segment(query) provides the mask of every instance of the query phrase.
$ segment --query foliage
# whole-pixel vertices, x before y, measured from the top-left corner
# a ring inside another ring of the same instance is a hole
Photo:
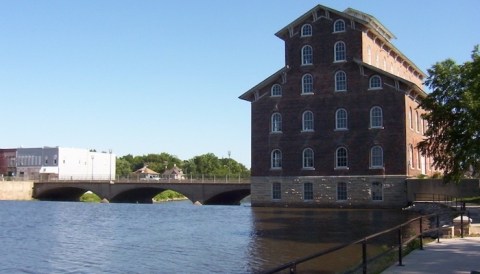
[[[171,169],[175,165],[183,170],[184,174],[202,175],[221,176],[234,176],[249,177],[250,172],[244,165],[230,158],[219,158],[212,153],[209,153],[197,156],[189,160],[182,161],[176,156],[165,153],[159,154],[151,154],[140,156],[134,156],[130,154],[117,158],[116,169],[117,167],[117,176],[124,177],[146,165],[155,172],[162,173],[167,169]]]
[[[435,167],[443,171],[445,181],[457,182],[466,176],[471,177],[478,177],[480,170],[480,56],[478,46],[476,46],[472,54],[472,61],[459,65],[450,59],[437,63],[428,70],[429,75],[425,83],[433,91],[421,101],[420,107],[428,112],[422,117],[430,124],[426,133],[427,138],[419,143],[418,147],[423,154],[431,156]]]
[[[177,199],[185,199],[185,196],[177,192],[170,190],[166,190],[156,195],[153,199],[156,201],[167,201]]]
[[[100,202],[101,200],[101,198],[97,195],[91,192],[86,192],[80,197],[80,201],[83,202]]]

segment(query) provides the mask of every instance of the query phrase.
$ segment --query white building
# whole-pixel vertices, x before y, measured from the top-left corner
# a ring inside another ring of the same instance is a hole
[[[16,159],[16,175],[25,179],[30,180],[38,179],[49,180],[111,180],[115,179],[116,165],[116,156],[111,151],[107,152],[93,152],[86,149],[58,147],[44,147],[42,148],[17,148]]]

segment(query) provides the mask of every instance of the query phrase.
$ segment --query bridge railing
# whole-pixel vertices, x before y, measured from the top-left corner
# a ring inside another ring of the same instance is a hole
[[[63,183],[85,181],[96,182],[127,183],[137,182],[140,183],[243,183],[250,183],[250,176],[232,175],[219,175],[188,174],[180,176],[146,176],[143,174],[133,174],[125,177],[117,177],[111,180],[107,177],[90,177],[86,176],[82,177],[74,176],[76,177],[66,176],[62,178],[37,178],[36,182],[61,182]]]

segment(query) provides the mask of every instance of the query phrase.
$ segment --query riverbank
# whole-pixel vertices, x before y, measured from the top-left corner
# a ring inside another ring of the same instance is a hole
[[[33,181],[0,181],[0,200],[32,200],[33,188]]]

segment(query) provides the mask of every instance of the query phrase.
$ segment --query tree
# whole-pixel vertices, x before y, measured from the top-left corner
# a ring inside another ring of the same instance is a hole
[[[130,163],[125,159],[122,157],[123,158],[118,158],[116,161],[116,175],[119,177],[126,177],[132,172]]]
[[[450,59],[437,63],[428,70],[429,75],[425,83],[433,91],[421,101],[420,107],[428,112],[422,116],[429,124],[425,139],[419,143],[418,148],[423,154],[431,156],[435,167],[443,171],[445,181],[458,182],[465,177],[478,177],[480,170],[480,57],[478,45],[472,52],[472,60],[459,65]]]

